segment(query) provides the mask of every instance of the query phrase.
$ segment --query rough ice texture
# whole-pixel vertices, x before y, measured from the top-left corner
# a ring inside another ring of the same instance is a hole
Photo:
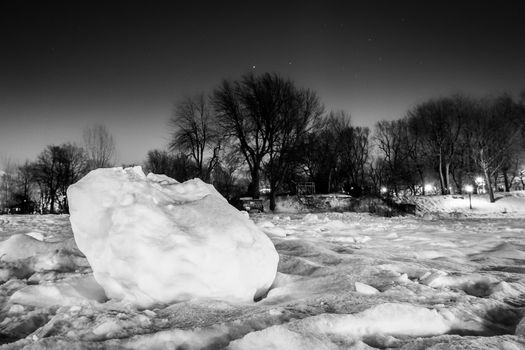
[[[251,301],[265,294],[275,278],[278,261],[278,255],[271,241],[254,223],[230,205],[213,187],[197,179],[180,183],[166,176],[150,174],[146,177],[140,167],[125,168],[96,169],[68,189],[71,223],[77,245],[86,256],[93,270],[95,279],[104,289],[109,298],[121,300],[143,307],[159,303],[165,303],[196,298],[210,298],[233,301]]]

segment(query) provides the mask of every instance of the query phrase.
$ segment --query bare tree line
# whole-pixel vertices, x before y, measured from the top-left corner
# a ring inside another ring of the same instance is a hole
[[[475,98],[457,94],[428,100],[413,107],[401,119],[377,122],[372,133],[369,128],[353,126],[349,114],[343,111],[325,113],[317,94],[311,90],[296,87],[295,83],[278,75],[269,73],[258,76],[250,74],[233,81],[224,80],[210,95],[203,94],[179,102],[171,119],[172,140],[170,148],[180,165],[190,166],[196,169],[185,173],[189,177],[198,176],[211,182],[228,198],[241,195],[259,196],[261,183],[268,188],[273,209],[277,193],[293,193],[300,182],[313,182],[319,193],[344,192],[359,196],[364,193],[378,194],[383,187],[392,195],[425,194],[425,184],[436,183],[440,194],[461,193],[465,185],[473,182],[475,177],[483,176],[490,198],[494,202],[494,190],[500,190],[501,181],[508,192],[516,179],[520,179],[523,188],[523,173],[525,122],[525,97],[517,100],[506,94],[488,98]],[[146,164],[152,164],[155,160],[149,157]],[[183,157],[191,163],[181,161]]]
[[[525,100],[514,101],[510,95],[504,94],[496,97],[480,99],[458,95],[430,100],[420,104],[410,110],[405,117],[399,120],[377,123],[375,141],[380,151],[376,161],[375,169],[382,168],[382,183],[392,189],[395,194],[407,190],[414,194],[425,191],[424,186],[425,181],[437,178],[441,194],[461,192],[466,184],[472,184],[477,176],[483,176],[491,201],[495,201],[494,190],[498,188],[498,184],[502,178],[504,190],[509,191],[513,180],[520,175],[524,165],[525,107]]]
[[[1,205],[4,211],[27,213],[37,212],[42,213],[67,213],[69,209],[66,194],[68,186],[77,181],[89,171],[96,168],[113,166],[115,150],[115,143],[111,135],[103,125],[96,125],[84,130],[84,147],[69,143],[58,145],[49,145],[38,155],[36,160],[32,162],[26,161],[23,165],[7,164],[1,178],[2,182]]]
[[[425,184],[436,183],[440,194],[459,193],[478,176],[483,176],[491,201],[495,201],[494,190],[510,191],[513,183],[525,188],[525,93],[517,100],[506,94],[494,97],[475,98],[457,94],[428,100],[413,107],[400,119],[377,122],[373,130],[352,125],[350,115],[344,111],[325,113],[325,109],[315,91],[297,86],[293,81],[274,74],[267,73],[260,75],[248,74],[236,80],[223,80],[213,91],[186,98],[177,102],[169,122],[170,140],[168,148],[149,151],[144,164],[147,170],[168,175],[180,181],[198,177],[212,184],[229,200],[246,195],[256,198],[262,193],[268,193],[271,209],[275,208],[275,199],[278,194],[294,194],[299,183],[314,183],[317,193],[345,192],[357,197],[363,194],[378,195],[382,189],[395,196],[425,194]],[[4,208],[16,207],[25,212],[68,212],[66,188],[93,168],[113,166],[115,161],[115,141],[105,127],[98,125],[84,130],[82,147],[74,144],[50,145],[39,154],[36,160],[19,166],[9,163],[1,175],[0,205]]]

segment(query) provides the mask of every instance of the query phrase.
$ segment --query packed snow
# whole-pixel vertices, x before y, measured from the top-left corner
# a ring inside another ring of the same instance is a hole
[[[140,167],[128,168],[103,168],[94,170],[68,189],[71,222],[75,240],[79,248],[86,256],[92,268],[95,280],[103,287],[107,297],[145,308],[160,303],[164,304],[196,298],[209,298],[243,302],[252,301],[266,294],[276,276],[278,255],[270,239],[250,220],[233,207],[210,185],[196,179],[181,183],[162,175],[149,174],[147,178]]]
[[[103,349],[108,348],[131,349],[381,349],[525,349],[525,217],[518,215],[525,210],[525,198],[508,194],[497,201],[498,209],[490,212],[490,203],[482,202],[486,209],[469,215],[468,203],[463,215],[456,215],[459,198],[437,196],[420,199],[420,215],[385,218],[363,213],[299,213],[257,214],[250,218],[272,241],[279,255],[278,272],[268,293],[260,301],[195,297],[143,307],[125,300],[109,297],[98,283],[90,265],[74,243],[68,215],[23,216],[9,215],[0,216],[0,275],[3,279],[0,290],[0,349]],[[168,263],[165,259],[157,268],[163,270]],[[498,210],[503,206],[507,207],[507,215]],[[198,222],[206,223],[209,218],[200,217]]]

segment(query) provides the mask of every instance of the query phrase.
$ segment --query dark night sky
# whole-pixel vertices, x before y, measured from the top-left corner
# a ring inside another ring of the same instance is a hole
[[[112,2],[104,1],[31,2],[21,0],[1,2],[0,12],[0,157],[21,161],[32,160],[47,144],[58,144],[66,141],[81,142],[82,128],[103,122],[116,139],[120,162],[140,164],[149,149],[165,147],[169,135],[167,124],[174,102],[184,96],[210,91],[224,78],[238,78],[245,72],[277,72],[296,81],[299,85],[317,90],[327,110],[343,109],[351,113],[353,125],[372,126],[378,120],[399,118],[414,104],[428,98],[460,91],[479,96],[503,92],[517,93],[525,87],[525,6],[521,1],[465,2],[451,1],[361,1],[358,6],[349,1],[239,1],[235,2],[187,1],[180,5],[175,1]]]

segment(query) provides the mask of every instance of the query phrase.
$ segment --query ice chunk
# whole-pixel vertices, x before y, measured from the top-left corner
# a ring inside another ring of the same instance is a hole
[[[335,344],[330,342],[330,340],[318,335],[315,337],[309,334],[302,334],[289,330],[282,326],[273,326],[258,332],[253,332],[248,334],[242,338],[234,341],[229,345],[228,350],[235,350],[262,349],[275,350],[283,349],[292,350],[317,350],[340,349]]]
[[[40,241],[44,241],[45,237],[44,236],[41,232],[32,231],[25,234],[36,239]]]
[[[41,241],[29,235],[23,234],[16,234],[9,237],[7,240],[0,242],[0,261],[22,263],[23,269],[30,271],[47,271],[51,270],[64,271],[74,270],[76,267],[75,258],[72,254],[76,248],[67,240],[60,242],[53,243],[49,242]],[[2,278],[3,273],[0,273],[0,281]],[[12,273],[18,276],[19,273]]]
[[[292,321],[286,324],[273,326],[263,330],[250,333],[242,338],[231,343],[230,348],[235,349],[256,349],[260,348],[271,349],[289,348],[294,349],[311,349],[322,348],[314,341],[323,340],[323,344],[330,345],[331,341],[343,340],[349,343],[359,344],[359,341],[365,339],[369,342],[378,342],[388,336],[406,336],[421,337],[444,334],[450,331],[456,320],[448,314],[444,315],[436,310],[408,304],[386,303],[377,305],[357,314],[322,314]],[[289,342],[295,346],[290,347],[284,346],[285,342]],[[347,348],[345,347],[333,347],[337,348]]]
[[[95,301],[100,302],[105,301],[106,297],[104,293],[100,287],[91,276],[86,277],[80,277],[57,283],[51,283],[36,285],[29,285],[15,292],[10,298],[10,303],[35,306],[40,307],[46,307],[56,305],[64,306],[67,305],[78,305],[79,303]]]
[[[29,235],[21,234],[14,234],[4,241],[0,242],[0,258],[4,261],[15,261],[30,258],[39,255],[46,254],[56,251],[63,246],[59,243],[52,243],[44,242]]]
[[[275,278],[278,260],[278,255],[271,241],[254,223],[230,205],[213,187],[197,179],[181,183],[164,176],[150,174],[147,178],[140,167],[126,168],[96,169],[68,189],[72,227],[78,247],[86,256],[92,267],[95,278],[104,289],[109,298],[121,300],[143,307],[159,303],[166,303],[200,297],[237,301],[250,301],[266,293]]]
[[[122,329],[121,325],[115,320],[108,320],[100,324],[93,329],[93,333],[96,335],[104,335],[112,333],[116,333]]]
[[[524,336],[525,336],[525,316],[524,319],[523,317],[517,326],[516,325],[515,335]]]
[[[357,292],[363,294],[367,295],[371,295],[378,294],[379,292],[377,289],[369,285],[359,282],[355,282],[355,288]]]

